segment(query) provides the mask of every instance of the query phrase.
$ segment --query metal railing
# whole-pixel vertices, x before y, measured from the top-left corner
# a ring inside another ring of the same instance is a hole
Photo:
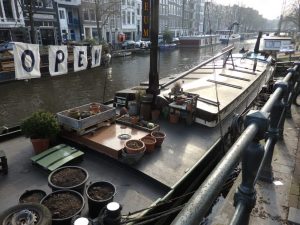
[[[297,94],[299,83],[297,79],[299,76],[300,62],[295,62],[294,67],[289,69],[287,74],[284,79],[276,82],[274,86],[275,90],[261,110],[253,110],[248,113],[245,119],[245,130],[238,139],[228,151],[223,158],[195,193],[183,209],[177,216],[171,225],[190,225],[199,224],[206,215],[208,211],[219,194],[224,183],[238,163],[242,160],[242,181],[237,190],[234,197],[234,205],[236,209],[231,221],[229,225],[247,225],[251,211],[255,205],[256,199],[255,184],[258,179],[268,182],[273,182],[273,176],[271,163],[273,155],[274,147],[278,139],[282,137],[284,125],[285,117],[290,115],[290,110],[293,99]],[[260,141],[264,139],[267,139],[263,148]]]

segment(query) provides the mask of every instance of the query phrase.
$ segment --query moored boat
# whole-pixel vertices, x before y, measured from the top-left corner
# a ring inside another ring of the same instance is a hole
[[[181,47],[204,47],[219,44],[218,35],[199,35],[195,36],[180,36],[179,38],[179,42]]]
[[[232,34],[232,30],[217,30],[219,31],[215,31],[219,34],[219,40],[222,44],[231,43],[229,42],[239,41],[241,37],[240,35],[236,33]]]

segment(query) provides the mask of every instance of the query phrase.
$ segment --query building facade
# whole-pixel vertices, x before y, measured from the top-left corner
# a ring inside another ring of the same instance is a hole
[[[24,37],[29,34],[28,33],[26,29],[24,29],[25,24],[24,21],[23,13],[20,5],[17,0],[0,0],[0,43],[6,41],[20,41],[24,40]]]
[[[60,28],[60,34],[63,43],[69,40],[75,41],[79,41],[82,40],[83,36],[83,32],[80,19],[80,13],[79,9],[81,5],[81,0],[56,0],[56,1],[58,5],[58,12],[57,12],[59,20]]]
[[[23,0],[22,9],[26,28],[27,27],[30,31],[32,24],[34,28],[34,32],[29,32],[34,35],[35,35],[34,39],[31,36],[31,40],[34,40],[37,44],[44,45],[51,45],[58,44],[61,40],[59,28],[60,26],[58,21],[57,10],[57,3],[52,0]]]

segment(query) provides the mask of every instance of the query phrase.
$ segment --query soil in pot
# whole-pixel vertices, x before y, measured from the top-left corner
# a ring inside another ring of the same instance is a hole
[[[44,205],[51,211],[52,215],[52,219],[62,219],[70,217],[78,213],[82,207],[83,204],[81,199],[79,198],[75,195],[71,193],[65,192],[61,192],[59,193],[52,193],[51,196],[46,197],[46,199],[42,201],[43,206]]]
[[[143,151],[145,147],[145,145],[142,141],[138,140],[137,140],[131,139],[133,140],[128,140],[125,144],[125,151],[129,154],[133,154]]]
[[[58,186],[65,187],[71,187],[79,184],[83,182],[83,181],[86,177],[86,174],[81,169],[77,168],[65,168],[53,174],[51,180],[52,183]]]
[[[26,191],[20,196],[19,201],[19,203],[40,203],[40,202],[46,195],[46,193],[44,191],[40,190],[28,190],[30,191]]]
[[[107,186],[93,186],[95,187],[91,187],[88,191],[88,194],[92,199],[100,201],[105,200],[109,198],[114,194],[114,190],[111,187]]]

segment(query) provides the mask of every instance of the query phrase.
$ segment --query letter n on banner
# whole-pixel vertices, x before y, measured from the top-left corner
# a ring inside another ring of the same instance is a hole
[[[150,0],[143,0],[142,7],[142,38],[147,39],[149,40],[150,28]]]
[[[99,66],[100,66],[101,61],[101,57],[102,45],[96,45],[98,46],[93,46],[91,52],[92,58],[92,62],[91,67],[93,68]]]
[[[85,70],[87,67],[87,46],[74,46],[74,72],[81,71],[81,70]]]
[[[19,80],[24,79],[37,78],[41,77],[40,68],[40,62],[39,45],[35,44],[30,44],[18,42],[14,42],[14,54],[15,74],[15,78]]]
[[[68,55],[67,46],[61,45],[63,46],[49,46],[49,72],[51,76],[53,76],[65,74],[68,72],[68,65],[67,61]]]

